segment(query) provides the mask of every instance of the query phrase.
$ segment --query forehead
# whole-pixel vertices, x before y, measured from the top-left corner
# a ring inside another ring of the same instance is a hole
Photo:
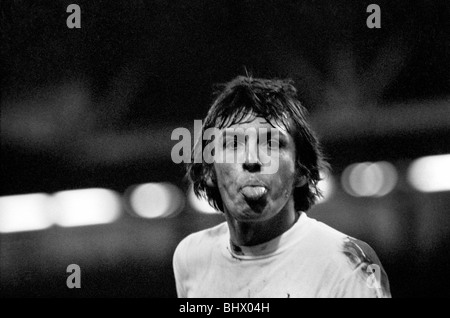
[[[238,122],[223,128],[223,129],[236,128],[256,128],[277,129],[282,135],[290,135],[290,134],[285,124],[279,120],[272,120],[268,121],[267,119],[250,114],[245,116],[242,120]]]

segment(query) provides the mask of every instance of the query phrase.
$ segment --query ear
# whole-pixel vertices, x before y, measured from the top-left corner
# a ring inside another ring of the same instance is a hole
[[[296,178],[295,187],[300,187],[304,186],[307,182],[308,181],[306,176],[302,175],[304,176],[299,176]]]

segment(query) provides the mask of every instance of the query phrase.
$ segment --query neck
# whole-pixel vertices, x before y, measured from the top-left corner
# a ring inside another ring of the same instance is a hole
[[[231,217],[229,213],[225,213],[226,218],[230,231],[230,238],[232,243],[239,246],[251,246],[261,244],[269,241],[284,233],[294,225],[300,215],[295,211],[293,199],[291,199],[277,214],[268,220],[252,222],[242,222]]]

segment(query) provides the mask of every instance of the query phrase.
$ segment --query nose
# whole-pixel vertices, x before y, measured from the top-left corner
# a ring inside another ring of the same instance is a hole
[[[243,164],[243,168],[249,172],[257,172],[261,171],[261,168],[262,164],[258,156],[258,151],[256,143],[250,143],[250,141],[247,145],[246,149],[245,160]]]

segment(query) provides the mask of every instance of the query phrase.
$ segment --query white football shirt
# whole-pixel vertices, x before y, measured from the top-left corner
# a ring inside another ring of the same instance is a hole
[[[254,298],[345,297],[379,297],[391,297],[387,275],[373,249],[365,243],[350,237],[302,213],[299,219],[288,231],[266,243],[249,247],[231,247],[230,236],[226,221],[214,227],[191,234],[182,240],[176,248],[173,259],[173,264],[178,297],[203,298],[239,298],[250,297]]]

